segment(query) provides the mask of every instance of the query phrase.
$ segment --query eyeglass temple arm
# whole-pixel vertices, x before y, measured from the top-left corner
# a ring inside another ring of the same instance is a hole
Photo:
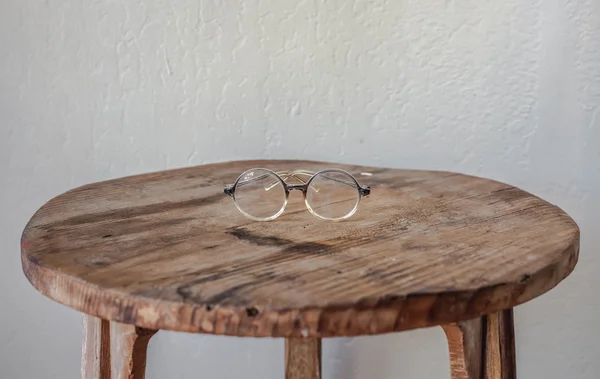
[[[310,177],[311,176],[315,174],[313,173],[308,171],[302,170],[295,170],[297,171],[290,172],[280,171],[282,172],[277,172],[277,175],[280,176],[283,181],[286,182],[288,178],[292,177],[297,180],[301,183],[303,184],[307,184],[307,181],[303,179],[300,177],[301,175]],[[265,190],[268,190],[267,191],[271,189],[279,183],[276,181],[266,186],[265,185]],[[313,186],[317,192],[319,191]]]
[[[352,187],[356,187],[357,183],[348,182],[346,181],[330,177],[326,175],[322,175],[326,178],[333,181]],[[361,196],[366,196],[370,194],[370,187],[366,186],[363,186],[359,184],[358,185],[359,192]]]
[[[294,178],[303,184],[307,184],[307,181],[298,176],[300,175],[305,176],[313,176],[315,173],[305,170],[295,170],[297,171],[287,172],[283,171],[275,173],[280,176],[284,182],[290,177]],[[361,196],[368,196],[370,193],[370,187],[366,186],[358,185]],[[269,176],[267,173],[263,175],[259,176],[238,184],[238,185],[242,185],[247,184],[253,181],[259,180]],[[351,183],[324,175],[325,178],[350,186],[354,187],[355,183]],[[229,185],[225,187],[224,191],[228,196],[233,196],[233,185]],[[277,185],[279,181],[275,181],[265,187],[266,192],[271,189]],[[317,192],[318,192],[318,188],[314,187]]]
[[[298,177],[298,175],[311,176],[315,173],[305,170],[297,170],[292,172],[278,172],[277,174],[283,178],[284,182],[288,177],[293,177],[299,181],[303,184],[307,183],[306,181]],[[360,195],[363,196],[368,196],[370,193],[370,186],[364,186],[359,184],[358,186]],[[355,187],[355,183],[348,182],[325,175],[323,177],[336,182],[353,187]],[[266,190],[270,189],[276,185],[276,183],[269,186],[270,187]],[[315,186],[315,189],[318,193],[318,190]]]
[[[299,170],[292,172],[277,172],[276,174],[280,176],[284,182],[290,177],[293,177],[299,181],[303,184],[308,183],[297,175],[313,176],[313,174],[307,171]],[[264,174],[259,176],[248,179],[242,182],[238,182],[238,186],[242,186],[251,183],[251,182],[263,179],[269,176],[269,174]],[[224,193],[230,196],[233,196],[233,190],[234,184],[229,184],[224,189]],[[265,191],[269,190],[276,186],[280,182],[276,181],[273,182],[265,186]]]

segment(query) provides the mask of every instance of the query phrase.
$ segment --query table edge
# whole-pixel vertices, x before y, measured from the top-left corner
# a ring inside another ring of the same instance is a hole
[[[142,328],[246,337],[342,337],[383,334],[446,324],[475,318],[519,305],[544,294],[557,285],[572,273],[578,261],[580,245],[580,230],[574,222],[576,228],[566,249],[560,253],[555,261],[536,272],[515,282],[503,283],[471,290],[410,294],[406,297],[390,299],[382,303],[381,298],[367,298],[358,303],[346,304],[334,304],[324,307],[312,307],[293,309],[267,309],[261,310],[257,307],[226,307],[151,299],[99,288],[78,278],[57,271],[45,266],[26,253],[27,248],[21,247],[21,257],[23,272],[31,284],[43,295],[59,303],[81,312],[107,320],[136,325]],[[382,315],[395,318],[393,323],[377,323]],[[186,319],[190,322],[182,322],[176,318]],[[428,312],[423,318],[423,309]]]

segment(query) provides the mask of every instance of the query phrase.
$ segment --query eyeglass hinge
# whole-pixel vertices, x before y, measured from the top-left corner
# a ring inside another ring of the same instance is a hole
[[[233,196],[233,185],[227,185],[224,189],[224,193],[230,196]]]

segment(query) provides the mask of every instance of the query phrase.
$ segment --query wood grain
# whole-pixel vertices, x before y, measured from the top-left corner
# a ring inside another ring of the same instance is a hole
[[[481,379],[483,358],[483,352],[485,347],[482,335],[482,319],[480,318],[442,326],[447,338],[449,350],[451,379]]]
[[[486,317],[486,354],[485,359],[486,379],[516,379],[516,366],[513,311],[510,309],[502,312],[495,313]]]
[[[312,339],[293,338],[285,340],[285,379],[322,379],[321,351],[321,339]]]
[[[140,328],[132,325],[111,322],[110,328],[111,332],[111,339],[110,343],[111,353],[111,379],[145,379],[147,347],[151,338],[157,331]]]
[[[475,319],[442,326],[448,341],[450,360],[451,379],[516,379],[516,367],[513,310],[508,309]]]
[[[83,320],[83,339],[82,348],[81,375],[82,379],[110,379],[110,322],[91,316],[84,315]]]
[[[82,379],[144,379],[145,375],[147,348],[150,339],[157,331],[149,330],[130,325],[106,321],[93,316],[84,315],[83,322],[83,336],[81,374]]]
[[[511,307],[537,297],[554,287],[575,268],[579,250],[579,229],[573,220],[556,206],[513,186],[482,178],[446,172],[392,169],[300,161],[238,161],[179,169],[122,178],[79,187],[50,200],[35,213],[22,234],[22,265],[27,278],[43,294],[74,309],[105,319],[147,328],[255,337],[324,337],[385,333],[468,320]],[[255,166],[285,171],[301,168],[313,171],[333,166],[352,172],[361,184],[371,186],[371,195],[361,201],[359,211],[345,222],[326,222],[309,215],[298,191],[291,194],[286,212],[273,222],[253,222],[242,216],[222,189],[242,172]]]

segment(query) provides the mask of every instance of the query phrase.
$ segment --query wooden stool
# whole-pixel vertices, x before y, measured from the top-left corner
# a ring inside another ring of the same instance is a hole
[[[242,161],[207,165],[135,176],[83,186],[52,199],[33,216],[22,235],[22,261],[24,272],[35,288],[49,298],[85,313],[82,368],[83,379],[144,378],[147,343],[157,329],[249,337],[286,337],[286,379],[321,379],[320,345],[321,337],[371,335],[441,325],[449,341],[452,379],[516,378],[512,308],[550,290],[575,268],[579,249],[579,229],[573,220],[557,207],[515,187],[485,179],[446,172],[389,169],[300,161]],[[359,210],[349,221],[323,222],[307,212],[299,194],[292,193],[286,212],[273,222],[255,222],[242,217],[222,188],[251,167],[265,167],[277,170],[341,168],[355,174],[360,183],[371,186],[371,195],[361,201]]]

